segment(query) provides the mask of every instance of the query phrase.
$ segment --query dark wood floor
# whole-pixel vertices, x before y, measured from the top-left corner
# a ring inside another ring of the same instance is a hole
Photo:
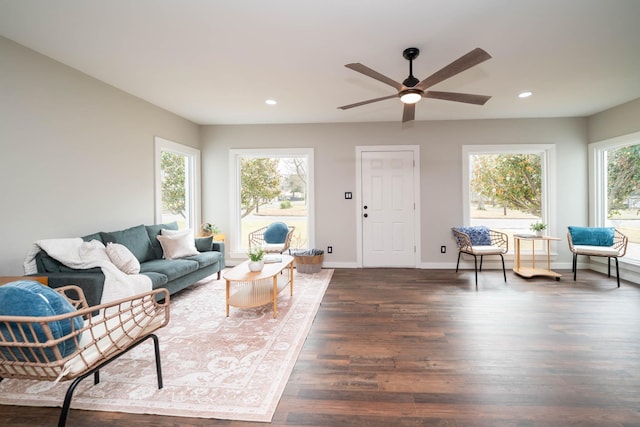
[[[560,281],[537,278],[525,280],[509,272],[504,284],[501,271],[485,271],[480,274],[478,291],[473,284],[473,273],[440,270],[382,269],[336,269],[315,321],[274,416],[272,426],[582,426],[640,426],[640,286],[624,282],[618,290],[614,278],[582,270],[574,283],[566,272]],[[68,426],[262,426],[257,423],[71,410]],[[13,426],[56,425],[59,409],[0,406],[0,424]]]

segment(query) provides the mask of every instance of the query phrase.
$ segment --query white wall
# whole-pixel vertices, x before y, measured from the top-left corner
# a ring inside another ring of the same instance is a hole
[[[203,169],[203,219],[218,224],[224,229],[229,229],[229,223],[228,154],[229,148],[260,148],[315,147],[316,235],[316,248],[332,245],[335,253],[325,255],[325,264],[331,266],[355,266],[357,256],[355,199],[344,200],[344,191],[355,191],[355,147],[363,145],[421,145],[422,266],[426,268],[454,268],[457,255],[449,228],[462,224],[462,146],[473,144],[517,144],[536,143],[555,144],[557,152],[557,183],[556,218],[557,230],[550,231],[564,239],[556,245],[559,255],[555,264],[570,269],[570,258],[564,235],[568,224],[587,224],[587,120],[583,118],[565,118],[561,119],[539,119],[415,122],[411,124],[387,123],[221,126],[203,126],[202,137]],[[448,254],[440,254],[440,245],[448,245]]]
[[[631,134],[640,131],[640,98],[604,111],[589,117],[588,126],[588,137],[590,143],[597,142],[612,138]]]
[[[3,226],[3,236],[0,248],[0,275],[17,275],[23,273],[22,264],[28,249],[33,241],[45,238],[80,236],[94,232],[115,230],[144,223],[154,223],[154,136],[159,136],[194,147],[199,148],[199,126],[8,40],[0,36],[0,222]]]

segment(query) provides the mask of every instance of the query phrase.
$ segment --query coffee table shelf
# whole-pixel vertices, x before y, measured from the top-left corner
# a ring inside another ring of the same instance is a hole
[[[245,261],[227,272],[223,276],[226,282],[226,315],[229,316],[229,307],[246,308],[256,307],[271,303],[273,307],[274,318],[277,318],[277,295],[289,285],[291,295],[293,295],[293,257],[288,255],[282,255],[282,262],[266,263],[260,272],[251,272],[248,267],[249,261]]]
[[[515,257],[513,271],[522,277],[529,278],[536,276],[545,276],[555,278],[555,280],[559,280],[562,275],[550,269],[550,245],[551,241],[559,241],[560,239],[556,237],[544,236],[514,235]],[[544,246],[546,246],[546,266],[536,266],[535,251],[535,241],[542,241]],[[527,241],[531,242],[531,266],[526,266],[522,265],[521,260],[521,241]]]

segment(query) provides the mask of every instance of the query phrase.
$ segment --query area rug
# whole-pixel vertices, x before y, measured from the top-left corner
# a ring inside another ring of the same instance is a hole
[[[94,386],[92,376],[83,380],[75,391],[71,407],[77,409],[251,421],[270,422],[314,319],[333,272],[327,268],[315,274],[295,273],[293,298],[286,289],[278,295],[278,316],[274,320],[272,304],[250,309],[230,308],[230,317],[225,316],[225,280],[213,280],[200,282],[171,297],[171,322],[157,333],[160,341],[164,386],[160,391],[157,387],[152,341],[144,343],[101,370],[100,383]],[[59,383],[5,379],[0,384],[0,404],[28,406],[61,406],[70,382]]]

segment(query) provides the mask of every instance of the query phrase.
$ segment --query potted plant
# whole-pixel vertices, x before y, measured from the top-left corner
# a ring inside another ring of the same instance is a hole
[[[248,253],[249,261],[250,259],[249,266],[249,270],[254,272],[261,271],[264,266],[264,259],[265,251],[261,248],[257,248],[255,249],[251,249]]]
[[[218,227],[214,224],[208,223],[203,223],[201,227],[201,231],[203,236],[208,236],[218,234],[220,231]]]
[[[530,229],[535,232],[537,236],[542,236],[542,232],[547,228],[547,225],[544,223],[540,222],[536,222],[530,225]]]

